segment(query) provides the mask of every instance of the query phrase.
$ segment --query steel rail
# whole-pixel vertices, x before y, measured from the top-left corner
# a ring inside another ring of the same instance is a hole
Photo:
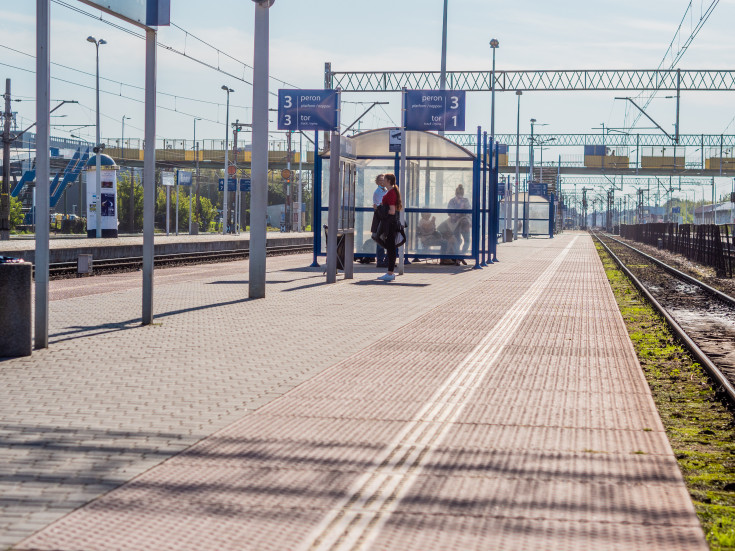
[[[671,274],[701,288],[701,289],[734,307],[735,307],[735,298],[731,297],[695,278],[668,265],[652,256],[647,254],[640,250],[605,233],[605,237],[628,248],[649,260]]]
[[[597,233],[592,232],[593,235],[623,272],[659,314],[663,316],[670,328],[696,359],[705,369],[712,379],[727,396],[731,403],[735,405],[735,389],[722,372],[687,334],[684,330],[668,312],[653,296],[642,283],[623,263],[602,240]]]

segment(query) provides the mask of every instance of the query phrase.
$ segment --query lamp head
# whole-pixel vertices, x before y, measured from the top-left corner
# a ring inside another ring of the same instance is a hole
[[[516,95],[518,96],[522,95],[523,92],[520,90],[516,90]]]
[[[95,43],[96,45],[96,39],[92,36],[88,36],[87,39],[88,42]]]
[[[494,49],[499,47],[499,42],[497,39],[493,38],[490,42],[490,46]]]
[[[254,2],[260,6],[267,8],[269,8],[274,4],[275,0],[253,0]]]
[[[98,43],[100,45],[107,44],[107,43],[104,39],[100,39]]]
[[[535,120],[537,119],[534,118],[530,119],[531,124],[532,123],[534,123],[537,121]]]

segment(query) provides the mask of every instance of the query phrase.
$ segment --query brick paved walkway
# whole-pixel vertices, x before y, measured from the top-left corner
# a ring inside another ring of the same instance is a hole
[[[522,241],[500,247],[501,263],[481,271],[414,265],[394,283],[374,285],[374,272],[358,272],[355,281],[321,286],[321,271],[302,269],[308,257],[269,259],[271,285],[266,300],[245,301],[245,263],[159,271],[156,298],[159,326],[138,327],[139,289],[124,289],[110,293],[58,293],[52,305],[52,347],[29,358],[0,363],[9,385],[0,391],[3,413],[2,488],[3,543],[10,544],[60,518],[18,545],[17,549],[532,549],[537,548],[660,549],[707,549],[704,538],[594,248],[586,235],[566,234],[555,239]],[[130,481],[69,514],[69,510],[126,481]]]

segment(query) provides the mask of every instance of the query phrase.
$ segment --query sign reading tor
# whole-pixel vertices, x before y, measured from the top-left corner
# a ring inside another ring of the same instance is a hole
[[[338,101],[337,90],[292,90],[280,89],[278,93],[278,130],[295,130],[328,131],[338,129]]]

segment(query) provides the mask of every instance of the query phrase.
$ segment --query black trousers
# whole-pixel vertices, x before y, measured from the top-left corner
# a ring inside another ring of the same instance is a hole
[[[387,267],[389,272],[393,272],[395,268],[396,260],[397,256],[396,237],[396,225],[393,220],[390,225],[386,240],[387,263]]]

